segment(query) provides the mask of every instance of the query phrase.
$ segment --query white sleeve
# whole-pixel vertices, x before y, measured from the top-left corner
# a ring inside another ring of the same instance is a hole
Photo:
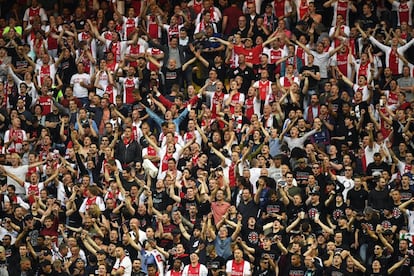
[[[243,106],[245,99],[245,95],[241,93],[240,94],[239,99],[239,103]]]
[[[230,261],[227,261],[226,266],[226,273],[231,273],[232,271],[232,260],[228,260]]]
[[[290,3],[290,1],[285,1],[285,14],[291,12],[292,12],[292,7]]]
[[[86,211],[86,200],[85,198],[82,204],[79,209],[79,213],[85,213]]]
[[[252,275],[251,268],[251,266],[249,262],[245,261],[244,264],[244,274],[242,275],[247,276],[248,276]]]
[[[30,205],[22,200],[20,197],[17,197],[17,202],[20,206],[26,210],[29,210],[30,209]]]
[[[338,181],[343,184],[345,179],[347,179],[343,176],[337,175],[339,176],[336,176],[337,181]]]
[[[347,26],[345,26],[344,29],[344,34],[347,36],[349,36],[350,30],[351,29]]]
[[[62,205],[65,202],[66,198],[66,194],[64,186],[62,182],[59,182],[57,190],[57,199],[61,201]],[[39,185],[39,188],[41,191],[40,187]]]
[[[329,34],[327,34],[331,37],[334,33],[335,31],[335,27],[331,27],[329,31]]]
[[[5,133],[4,138],[4,144],[5,144],[9,142],[9,138],[10,134],[9,135],[10,131],[8,129]]]
[[[188,276],[188,271],[189,265],[186,265],[183,270],[182,275],[183,276]]]
[[[106,209],[105,204],[102,198],[103,197],[97,197],[96,203],[101,211],[104,211]]]
[[[29,186],[30,188],[30,183],[28,182],[24,182],[24,186],[26,195],[29,196],[28,191]],[[40,188],[39,186],[39,190],[42,190]]]
[[[207,276],[208,274],[208,270],[206,266],[204,265],[200,265],[200,276]]]
[[[39,14],[41,18],[42,21],[47,21],[48,19],[44,9],[42,8],[40,8]]]
[[[23,20],[24,21],[28,22],[29,20],[29,9],[28,7],[25,11],[24,15]]]

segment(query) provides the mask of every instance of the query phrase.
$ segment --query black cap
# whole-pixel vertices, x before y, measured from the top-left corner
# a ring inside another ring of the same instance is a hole
[[[173,234],[171,235],[176,235],[181,234],[181,232],[179,228],[174,228],[171,233]]]
[[[320,192],[314,189],[308,194],[311,195],[320,195]]]
[[[201,231],[202,229],[202,228],[201,224],[197,223],[196,223],[193,228],[193,230],[197,229]]]
[[[103,250],[101,249],[95,252],[98,254],[105,254],[106,256],[106,252]]]
[[[39,264],[43,267],[49,265],[51,265],[51,262],[49,260],[45,260],[43,261]]]
[[[88,256],[88,259],[90,263],[96,263],[97,261],[97,257],[96,256],[91,254],[91,255]]]
[[[27,214],[24,218],[24,220],[29,220],[33,219],[33,215],[31,214]]]

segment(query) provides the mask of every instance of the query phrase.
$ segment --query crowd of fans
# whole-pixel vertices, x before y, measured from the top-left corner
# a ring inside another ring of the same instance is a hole
[[[331,0],[327,1],[297,0],[217,0],[156,0],[70,1],[1,1],[0,8],[0,180],[1,184],[0,275],[100,275],[229,275],[310,275],[414,275],[414,234],[414,114],[414,67],[412,13],[414,2],[410,0]]]

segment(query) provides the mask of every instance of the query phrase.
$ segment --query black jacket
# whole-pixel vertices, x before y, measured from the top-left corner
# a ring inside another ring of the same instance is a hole
[[[134,140],[127,145],[126,146],[121,138],[116,144],[115,147],[115,158],[119,160],[123,166],[125,166],[132,162],[142,162],[142,147]]]

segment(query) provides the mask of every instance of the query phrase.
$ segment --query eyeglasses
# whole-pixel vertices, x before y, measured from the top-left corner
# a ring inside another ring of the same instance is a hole
[[[319,169],[318,165],[317,167],[312,167],[312,169]]]

